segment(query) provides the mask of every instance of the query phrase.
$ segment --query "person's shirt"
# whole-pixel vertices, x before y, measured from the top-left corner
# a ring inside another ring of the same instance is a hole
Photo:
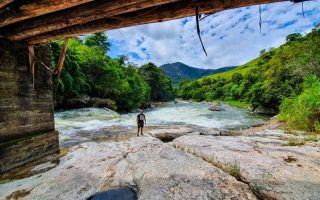
[[[140,113],[140,114],[137,115],[138,122],[141,123],[145,122],[146,118],[145,120],[145,115]]]

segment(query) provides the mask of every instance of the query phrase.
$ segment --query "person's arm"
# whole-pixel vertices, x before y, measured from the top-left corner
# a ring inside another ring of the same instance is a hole
[[[138,125],[138,120],[139,114],[136,118],[136,122]]]
[[[146,116],[144,114],[145,124],[146,126]]]

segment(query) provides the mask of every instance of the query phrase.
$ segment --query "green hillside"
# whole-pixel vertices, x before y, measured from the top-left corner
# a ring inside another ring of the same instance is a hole
[[[292,120],[292,126],[296,128],[320,131],[320,90],[319,86],[320,68],[320,32],[319,28],[314,28],[310,33],[304,36],[298,33],[291,34],[287,36],[285,44],[277,48],[272,48],[268,50],[262,50],[259,57],[241,66],[227,72],[207,76],[200,79],[180,84],[178,91],[178,96],[185,99],[191,99],[197,101],[222,101],[243,103],[250,106],[253,110],[257,109],[262,110],[268,109],[276,112],[280,111],[280,118],[288,121]],[[300,111],[291,110],[294,108]],[[293,116],[298,114],[302,116]]]
[[[245,74],[252,69],[256,67],[257,67],[258,59],[255,59],[243,65],[230,70],[231,71],[229,71],[218,73],[204,77],[205,78],[223,78],[230,79],[234,73],[239,73],[243,75]]]
[[[225,67],[217,69],[203,69],[192,67],[189,66],[183,63],[177,62],[176,63],[166,64],[161,66],[160,68],[165,72],[167,76],[169,76],[172,81],[174,85],[178,85],[181,81],[188,80],[192,80],[199,79],[199,78],[213,74],[224,72],[234,69],[236,67]]]

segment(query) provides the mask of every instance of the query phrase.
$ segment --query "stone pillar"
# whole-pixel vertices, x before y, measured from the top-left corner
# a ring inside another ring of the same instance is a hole
[[[51,73],[42,66],[39,61],[50,67],[51,56],[49,45],[41,45],[35,48],[36,59],[34,88],[29,64],[27,44],[11,42],[6,40],[0,39],[0,173],[4,172],[29,162],[59,151],[59,145],[58,134],[55,130],[54,124],[53,105],[52,80]]]

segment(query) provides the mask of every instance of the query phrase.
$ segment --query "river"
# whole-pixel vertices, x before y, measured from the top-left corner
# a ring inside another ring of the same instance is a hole
[[[236,107],[225,104],[220,105],[225,111],[217,112],[209,111],[210,104],[204,102],[200,103],[192,102],[180,102],[176,103],[170,102],[155,108],[145,110],[145,114],[147,119],[147,125],[152,126],[175,125],[192,125],[211,128],[224,129],[244,129],[255,125],[260,124],[269,119],[268,117],[252,113],[246,109]],[[83,108],[79,109],[55,112],[55,117],[56,127],[60,134],[60,141],[78,140],[85,136],[97,134],[107,127],[126,127],[130,128],[135,126],[135,120],[137,113],[120,114],[109,109],[103,108]]]

